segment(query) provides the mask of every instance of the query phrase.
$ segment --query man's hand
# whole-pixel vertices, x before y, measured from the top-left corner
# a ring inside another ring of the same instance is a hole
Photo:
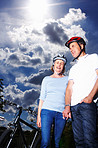
[[[92,103],[92,98],[88,97],[86,97],[82,100],[81,101],[80,103],[84,102],[85,103]]]
[[[63,118],[67,117],[66,118],[66,120],[69,118],[71,118],[70,107],[71,106],[66,106],[64,111],[63,112]]]
[[[94,97],[96,94],[97,92],[98,94],[98,68],[96,71],[97,75],[97,79],[93,88],[87,97],[86,96],[83,100],[82,99],[80,103],[84,102],[85,103],[92,103],[92,101]]]

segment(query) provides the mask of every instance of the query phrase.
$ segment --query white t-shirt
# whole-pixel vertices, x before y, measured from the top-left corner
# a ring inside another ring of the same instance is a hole
[[[76,64],[70,69],[69,76],[69,80],[73,80],[74,84],[73,83],[72,93],[71,102],[71,106],[75,105],[81,102],[81,100],[87,96],[88,96],[92,89],[97,79],[97,75],[96,71],[98,68],[98,56],[97,54],[93,54],[89,55],[87,54],[84,56],[79,58],[79,60],[77,60]]]

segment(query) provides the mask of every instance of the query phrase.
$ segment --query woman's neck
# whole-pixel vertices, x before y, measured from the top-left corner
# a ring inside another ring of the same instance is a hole
[[[56,78],[60,78],[65,76],[63,74],[59,74],[59,75],[55,73],[49,77]]]

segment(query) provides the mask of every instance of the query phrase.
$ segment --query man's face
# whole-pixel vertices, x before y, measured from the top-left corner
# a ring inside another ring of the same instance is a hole
[[[81,50],[80,47],[77,42],[72,42],[69,46],[69,48],[73,57],[76,58],[79,54]]]

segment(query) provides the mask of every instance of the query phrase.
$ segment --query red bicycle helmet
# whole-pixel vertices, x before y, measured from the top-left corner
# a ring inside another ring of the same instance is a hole
[[[81,50],[78,56],[73,59],[73,61],[79,57],[84,50],[85,53],[85,47],[86,43],[83,38],[79,37],[73,37],[65,43],[65,47],[66,45],[69,49],[69,45],[73,42],[77,42]],[[80,45],[81,44],[83,44],[84,46],[82,50]],[[80,44],[79,44],[79,43],[80,43]]]
[[[73,37],[65,43],[65,47],[66,45],[69,49],[69,45],[73,42],[81,43],[82,44],[86,45],[86,43],[83,38],[79,37]]]

